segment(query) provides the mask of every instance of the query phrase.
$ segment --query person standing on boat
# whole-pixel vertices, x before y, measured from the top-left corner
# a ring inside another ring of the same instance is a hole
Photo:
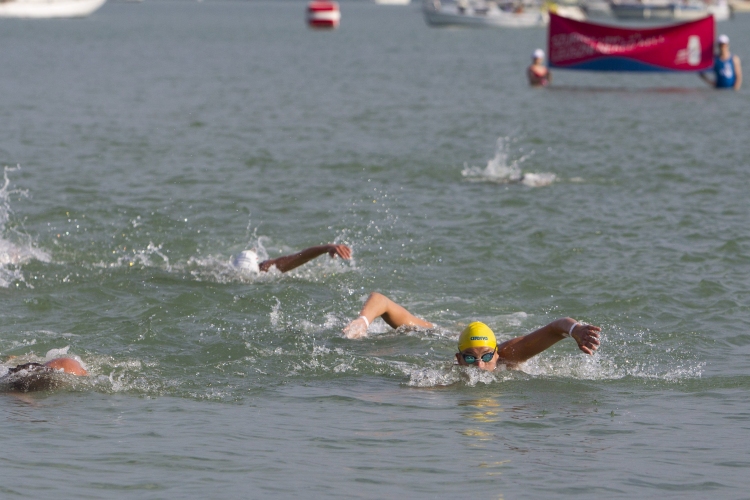
[[[730,89],[739,90],[742,83],[742,74],[740,58],[736,55],[732,55],[729,49],[729,36],[722,34],[717,39],[719,51],[718,55],[714,58],[714,67],[715,79],[713,80],[708,77],[706,73],[700,73],[700,77],[712,86],[718,89]]]
[[[540,49],[536,49],[532,55],[532,64],[527,69],[527,76],[529,81],[529,85],[533,87],[545,87],[551,82],[552,76],[547,66],[543,65],[543,61],[545,56],[544,51]]]

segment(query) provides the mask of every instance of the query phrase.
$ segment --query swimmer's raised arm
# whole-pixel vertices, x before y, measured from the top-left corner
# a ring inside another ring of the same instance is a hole
[[[344,335],[348,338],[359,338],[367,335],[367,329],[370,323],[378,317],[382,317],[385,322],[393,328],[397,328],[403,325],[430,328],[434,326],[433,324],[415,316],[403,307],[378,292],[372,292],[360,311],[360,316],[356,319],[350,322],[343,330]]]
[[[566,317],[557,320],[529,334],[506,341],[498,346],[499,357],[509,363],[521,363],[540,353],[570,335],[577,343],[580,350],[587,354],[593,354],[598,348],[600,344],[599,337],[600,328],[593,325],[586,325],[578,322],[572,318]]]
[[[328,253],[333,258],[338,255],[340,257],[347,260],[351,258],[352,253],[351,248],[345,245],[335,244],[326,244],[328,245],[313,246],[294,254],[267,260],[260,263],[259,266],[260,271],[265,272],[274,266],[283,273],[296,268],[323,254]]]

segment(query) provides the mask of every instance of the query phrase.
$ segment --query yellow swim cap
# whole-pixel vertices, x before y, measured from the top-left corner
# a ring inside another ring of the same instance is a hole
[[[493,332],[488,326],[481,322],[473,322],[468,325],[460,335],[458,341],[458,350],[461,352],[469,348],[476,347],[488,347],[494,349],[497,347],[497,342]]]

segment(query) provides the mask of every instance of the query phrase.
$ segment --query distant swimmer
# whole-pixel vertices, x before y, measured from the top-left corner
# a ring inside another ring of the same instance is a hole
[[[717,39],[719,52],[714,59],[714,79],[709,78],[707,73],[700,73],[699,76],[710,85],[718,89],[730,89],[739,90],[742,83],[742,71],[740,58],[736,55],[732,55],[729,48],[729,36],[722,34]]]
[[[276,267],[280,272],[284,273],[296,268],[319,256],[327,253],[333,258],[338,256],[346,260],[351,259],[352,252],[349,246],[338,244],[327,244],[307,248],[297,253],[272,259],[269,259],[259,263],[257,253],[252,250],[246,250],[241,252],[232,258],[232,264],[236,267],[243,270],[257,273],[269,271],[272,267]]]
[[[582,352],[591,355],[599,348],[601,327],[580,323],[568,316],[557,320],[524,336],[514,338],[498,344],[493,332],[485,323],[475,322],[468,325],[459,336],[456,357],[459,365],[466,366],[474,365],[480,369],[490,371],[500,366],[511,368],[526,361],[567,337],[573,338]],[[371,322],[378,317],[382,317],[384,321],[392,327],[409,326],[427,328],[435,327],[432,323],[415,316],[401,306],[380,293],[374,292],[368,298],[360,312],[360,316],[348,324],[342,331],[347,338],[359,338],[367,336],[367,330]]]
[[[5,390],[21,392],[28,392],[53,389],[62,382],[55,374],[64,373],[79,376],[85,376],[89,374],[80,362],[73,358],[64,357],[54,359],[44,363],[25,363],[9,369],[0,378],[0,387]]]
[[[552,76],[550,70],[543,63],[545,55],[544,51],[540,49],[536,49],[532,54],[532,64],[527,69],[527,76],[529,81],[529,85],[533,87],[546,87],[552,80]]]

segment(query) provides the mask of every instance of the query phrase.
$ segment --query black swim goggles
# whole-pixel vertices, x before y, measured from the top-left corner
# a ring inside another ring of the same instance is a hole
[[[479,358],[473,355],[460,353],[464,361],[468,364],[472,364],[476,363],[480,358],[482,362],[486,363],[490,362],[493,358],[497,349],[496,347],[492,352],[485,353]]]

